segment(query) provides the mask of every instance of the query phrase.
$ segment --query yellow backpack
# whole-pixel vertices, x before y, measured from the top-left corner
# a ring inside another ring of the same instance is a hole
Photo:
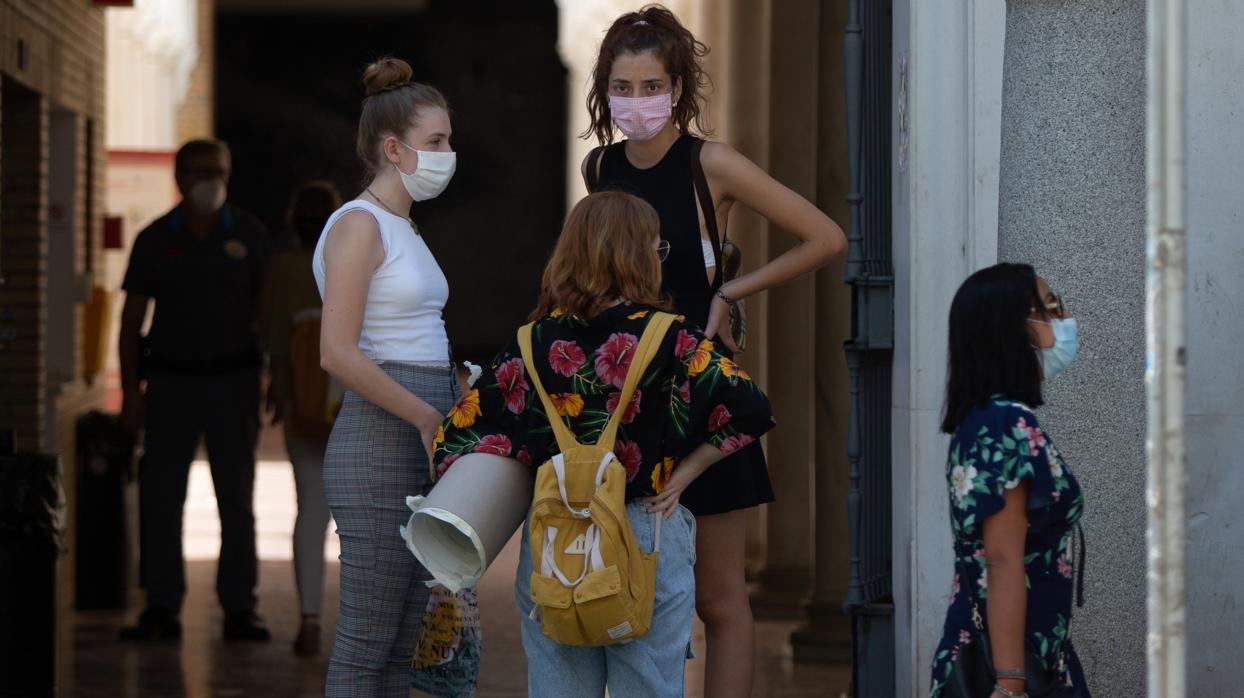
[[[538,468],[530,517],[529,543],[532,557],[531,596],[535,604],[531,618],[539,614],[544,635],[561,644],[587,646],[615,644],[644,635],[651,626],[656,566],[659,552],[661,514],[655,514],[653,554],[642,554],[627,516],[625,500],[626,470],[612,451],[622,417],[646,369],[654,357],[675,317],[666,313],[653,313],[632,357],[618,405],[595,445],[580,444],[561,418],[538,377],[531,344],[532,324],[521,327],[517,336],[528,373],[543,405],[561,452]]]

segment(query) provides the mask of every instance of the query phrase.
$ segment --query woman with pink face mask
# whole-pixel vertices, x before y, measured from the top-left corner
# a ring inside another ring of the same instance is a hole
[[[653,5],[617,18],[602,41],[587,102],[591,125],[582,137],[595,137],[600,144],[584,161],[582,172],[589,191],[618,190],[639,196],[654,207],[660,216],[660,236],[670,249],[663,263],[663,290],[671,296],[677,311],[730,352],[739,351],[728,325],[732,307],[740,300],[820,268],[845,251],[846,241],[842,229],[812,204],[777,181],[729,145],[696,137],[691,128],[703,132],[702,115],[707,105],[702,91],[708,80],[700,63],[706,48],[664,7]],[[669,481],[697,521],[696,610],[706,627],[707,656],[705,696],[750,696],[754,661],[753,623],[744,577],[745,509],[775,500],[759,443],[738,451],[692,482]],[[736,201],[764,216],[776,228],[792,232],[799,244],[755,270],[727,281],[720,276],[723,245],[716,231],[724,231]],[[615,127],[626,139],[615,143]]]

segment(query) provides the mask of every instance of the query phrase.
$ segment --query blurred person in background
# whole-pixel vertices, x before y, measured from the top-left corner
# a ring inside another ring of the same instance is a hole
[[[324,491],[323,459],[337,404],[330,379],[320,366],[321,301],[312,270],[312,256],[327,220],[342,203],[336,187],[325,181],[312,181],[301,186],[292,197],[286,217],[292,248],[272,256],[263,296],[263,329],[269,355],[270,380],[266,405],[275,423],[282,424],[286,450],[292,464],[297,496],[297,514],[293,535],[293,558],[302,622],[293,648],[300,657],[318,655],[321,645],[320,617],[323,593],[325,532],[331,517]]]
[[[268,232],[256,218],[226,203],[231,157],[227,144],[216,140],[193,140],[182,146],[175,156],[175,179],[183,200],[136,237],[122,287],[126,294],[119,338],[124,424],[133,431],[144,429],[144,453],[140,468],[141,583],[148,602],[136,625],[120,632],[125,641],[177,639],[181,633],[179,617],[186,590],[182,527],[189,472],[201,439],[205,441],[221,523],[221,544],[216,589],[224,613],[225,640],[269,641],[269,632],[256,614],[258,570],[253,505],[256,448],[260,418],[260,377],[262,358],[256,320],[259,291],[270,248]],[[141,334],[149,303],[154,302],[154,315],[147,336]]]

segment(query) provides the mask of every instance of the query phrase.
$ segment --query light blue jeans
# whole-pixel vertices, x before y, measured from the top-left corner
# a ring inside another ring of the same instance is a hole
[[[695,598],[694,574],[695,522],[693,514],[681,507],[661,525],[660,553],[656,571],[653,619],[650,631],[642,637],[620,644],[601,647],[583,647],[557,644],[542,633],[539,620],[529,618],[533,605],[530,595],[530,578],[533,571],[527,524],[523,527],[522,544],[515,588],[516,603],[521,616],[522,640],[528,664],[528,695],[532,698],[595,698],[603,696],[607,685],[612,698],[639,698],[680,697],[684,695],[684,666],[689,653]],[[636,500],[627,504],[627,513],[638,544],[646,554],[653,549],[654,520],[643,502]]]

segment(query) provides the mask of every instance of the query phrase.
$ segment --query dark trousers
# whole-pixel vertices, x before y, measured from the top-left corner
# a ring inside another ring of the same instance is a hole
[[[149,605],[180,612],[186,588],[182,543],[183,519],[189,470],[202,436],[205,440],[221,524],[221,546],[216,587],[219,600],[225,612],[252,611],[256,606],[257,562],[253,500],[255,457],[259,424],[259,373],[253,369],[205,376],[188,376],[155,372],[147,378],[145,448],[140,474],[141,574]]]

